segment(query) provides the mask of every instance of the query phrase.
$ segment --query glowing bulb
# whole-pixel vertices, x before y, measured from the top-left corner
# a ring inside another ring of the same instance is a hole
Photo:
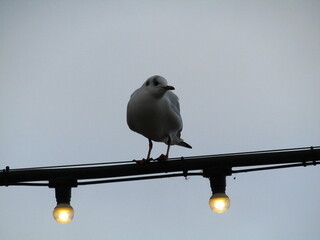
[[[60,203],[54,208],[53,212],[53,216],[55,220],[56,221],[61,224],[65,224],[71,222],[73,219],[74,215],[74,211],[70,204],[66,203]]]
[[[223,213],[227,211],[229,209],[230,205],[230,200],[228,196],[224,193],[217,193],[213,194],[209,201],[209,205],[212,211],[216,212],[217,213]]]

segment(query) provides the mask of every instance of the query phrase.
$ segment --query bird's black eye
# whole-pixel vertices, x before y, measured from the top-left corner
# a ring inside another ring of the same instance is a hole
[[[147,81],[146,84],[147,87],[149,85],[149,81]]]
[[[159,84],[160,83],[156,80],[153,81],[153,82],[155,86],[158,86]]]

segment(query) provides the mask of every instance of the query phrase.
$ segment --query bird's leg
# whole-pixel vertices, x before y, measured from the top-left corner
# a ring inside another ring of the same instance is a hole
[[[162,154],[156,159],[157,161],[162,162],[160,161],[165,161],[167,160],[169,156],[169,152],[171,144],[171,140],[169,136],[167,144],[168,145],[166,153],[166,155]]]
[[[152,141],[149,137],[148,142],[149,140],[149,148],[147,156],[147,160],[151,160],[150,157],[151,152],[153,145]]]
[[[170,138],[169,138],[167,150],[166,155],[165,155],[167,159],[169,156],[169,152],[171,144]]]
[[[151,158],[150,157],[151,152],[153,145],[152,140],[150,139],[148,139],[149,143],[149,147],[147,157],[146,159],[139,160],[135,160],[136,163],[141,164],[147,163],[151,161],[153,159]]]

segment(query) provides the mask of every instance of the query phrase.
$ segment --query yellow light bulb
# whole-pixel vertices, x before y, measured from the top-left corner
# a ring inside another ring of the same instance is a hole
[[[228,196],[224,193],[217,193],[213,194],[209,201],[209,205],[212,211],[216,212],[217,213],[223,213],[227,211],[229,209],[230,205],[230,200]]]
[[[53,216],[55,220],[56,221],[61,224],[65,224],[71,222],[73,219],[74,215],[74,211],[70,204],[66,203],[60,203],[54,208],[53,212]]]

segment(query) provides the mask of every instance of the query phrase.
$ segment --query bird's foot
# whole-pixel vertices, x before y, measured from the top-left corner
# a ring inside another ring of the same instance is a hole
[[[154,159],[159,162],[163,162],[167,160],[168,158],[168,156],[163,154],[161,154],[158,158]]]
[[[152,158],[147,158],[149,159],[136,160],[132,160],[138,164],[144,164],[148,163],[152,160],[154,159]]]

